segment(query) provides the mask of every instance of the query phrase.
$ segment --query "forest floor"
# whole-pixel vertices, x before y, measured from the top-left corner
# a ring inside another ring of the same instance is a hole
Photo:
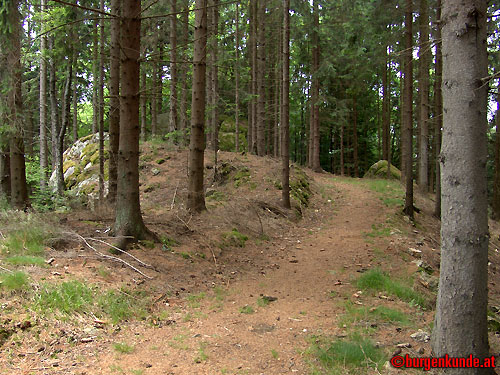
[[[0,290],[0,374],[267,374],[362,374],[398,372],[386,363],[394,353],[429,356],[431,347],[425,334],[431,332],[435,299],[435,281],[439,271],[439,223],[432,215],[432,197],[417,196],[416,204],[421,210],[413,225],[400,214],[403,192],[397,182],[343,178],[325,173],[314,173],[306,169],[292,168],[292,185],[295,192],[294,209],[287,211],[280,208],[279,160],[232,153],[219,153],[218,176],[214,183],[213,153],[207,152],[207,212],[193,217],[182,206],[186,196],[186,152],[147,143],[141,157],[141,201],[146,224],[163,239],[163,244],[141,243],[128,252],[149,265],[145,266],[125,254],[116,255],[136,268],[101,257],[109,254],[107,245],[98,242],[113,223],[111,210],[75,208],[68,212],[41,215],[43,222],[58,228],[59,235],[43,253],[50,265],[16,267],[29,275],[29,287],[12,291]],[[500,228],[492,223],[492,243],[490,255],[490,306],[500,306],[500,287],[495,281],[500,259],[496,246]],[[491,353],[498,353],[500,346],[496,328],[490,334]],[[8,227],[2,234],[5,242],[9,237]],[[8,216],[11,224],[16,221],[17,215]],[[15,268],[6,262],[0,264],[5,268]],[[1,259],[6,260],[5,245]]]

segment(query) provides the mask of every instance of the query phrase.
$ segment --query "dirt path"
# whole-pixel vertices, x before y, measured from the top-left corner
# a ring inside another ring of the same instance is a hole
[[[333,208],[336,212],[332,219],[319,228],[302,228],[284,239],[287,244],[278,249],[269,249],[274,269],[247,277],[228,286],[227,292],[217,288],[216,293],[207,293],[192,297],[190,301],[176,305],[176,301],[170,302],[173,313],[169,316],[177,323],[158,328],[148,328],[139,323],[131,328],[110,338],[114,342],[126,343],[134,348],[131,354],[119,353],[110,346],[98,349],[87,373],[112,374],[123,373],[132,374],[306,374],[309,370],[302,353],[308,346],[308,338],[315,334],[342,335],[342,328],[338,324],[338,316],[342,313],[344,300],[352,293],[353,288],[349,283],[359,269],[370,267],[371,257],[369,247],[362,234],[371,230],[373,224],[379,223],[385,208],[379,200],[374,198],[374,194],[355,184],[335,181],[331,178],[317,175],[317,182],[332,192],[342,191],[342,197],[335,201]],[[257,299],[261,296],[270,296],[278,299],[266,305]],[[343,285],[335,285],[340,280]]]

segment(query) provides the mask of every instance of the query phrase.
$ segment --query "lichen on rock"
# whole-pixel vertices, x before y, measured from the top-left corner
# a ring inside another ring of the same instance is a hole
[[[72,191],[78,196],[86,196],[89,200],[93,200],[97,199],[99,191],[99,134],[95,133],[79,139],[69,148],[63,153],[63,169],[65,184],[67,189]],[[54,192],[57,188],[56,179],[56,174],[53,170],[49,183]],[[104,182],[105,188],[105,196],[108,192],[108,168],[105,164]],[[105,149],[109,143],[109,137],[108,133],[104,133]],[[106,149],[103,156],[106,162],[109,157],[109,153]]]

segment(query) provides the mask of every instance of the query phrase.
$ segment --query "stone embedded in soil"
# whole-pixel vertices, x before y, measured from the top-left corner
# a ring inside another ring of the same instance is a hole
[[[420,342],[427,342],[430,340],[430,336],[429,333],[426,332],[419,329],[416,333],[411,334],[410,337],[414,340]]]
[[[422,252],[423,251],[413,248],[408,248],[408,253],[413,256],[416,257],[417,257],[421,256]]]
[[[275,327],[274,325],[269,325],[264,323],[260,323],[256,325],[252,327],[251,327],[250,331],[256,333],[261,334],[268,333],[274,331]]]
[[[409,343],[399,343],[401,344],[397,344],[396,347],[401,348],[410,348],[413,346]]]

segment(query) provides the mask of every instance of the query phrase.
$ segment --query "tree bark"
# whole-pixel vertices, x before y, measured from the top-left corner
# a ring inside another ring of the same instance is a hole
[[[406,0],[405,17],[405,27],[404,80],[404,103],[404,119],[402,137],[402,143],[404,143],[404,154],[401,156],[404,161],[405,171],[404,178],[406,190],[405,198],[404,213],[413,220],[414,216],[413,195],[413,149],[412,145],[413,133],[413,60],[412,52],[413,42],[413,32],[412,28],[413,20],[412,0]]]
[[[283,72],[282,83],[283,81],[282,92],[282,103],[281,120],[282,142],[281,153],[282,151],[282,205],[286,208],[290,208],[289,166],[289,103],[290,75],[289,71],[290,49],[289,43],[290,37],[290,0],[283,0],[283,23],[284,27],[283,40],[283,62],[282,66]]]
[[[55,165],[56,175],[57,191],[59,195],[62,195],[65,189],[63,165],[64,142],[67,129],[69,124],[69,120],[71,104],[70,97],[71,93],[72,79],[73,75],[72,71],[73,67],[73,60],[68,61],[67,74],[62,95],[62,114],[61,125],[59,126],[56,138],[56,144]]]
[[[354,177],[359,177],[359,169],[358,148],[358,144],[357,123],[357,103],[356,98],[354,95],[352,104],[353,106],[353,161],[354,173]]]
[[[218,64],[218,38],[219,16],[219,11],[218,6],[219,0],[213,0],[213,7],[209,10],[212,14],[211,21],[212,21],[211,50],[211,91],[212,89],[210,106],[211,108],[211,117],[210,121],[211,125],[212,137],[211,145],[215,153],[215,165],[217,165],[217,153],[219,146],[219,118],[218,107],[219,99]]]
[[[252,153],[256,153],[257,119],[257,44],[257,0],[249,0],[249,25],[250,29],[249,34],[250,64],[250,71],[251,75],[250,82],[251,87],[250,92],[251,99],[250,102],[248,134],[248,151]]]
[[[147,118],[146,95],[146,88],[147,82],[146,84],[147,79],[146,74],[144,67],[141,69],[140,76],[140,121],[141,122],[140,129],[140,135],[142,141],[146,141],[147,137]],[[144,56],[144,53],[141,54]],[[120,76],[121,78],[121,71]],[[121,108],[120,111],[121,114]],[[120,122],[121,125],[121,119]],[[121,99],[120,102],[121,104]]]
[[[41,54],[40,63],[40,117],[39,115],[40,123],[39,135],[40,149],[40,186],[41,190],[46,190],[48,178],[48,161],[47,138],[47,62],[46,58],[47,48],[47,39],[46,35],[42,35],[40,41],[40,56]],[[41,26],[42,34],[45,30],[44,23],[44,15],[46,8],[46,0],[41,0]]]
[[[110,98],[109,121],[109,186],[108,198],[111,203],[116,202],[117,186],[117,169],[119,145],[120,121],[120,18],[116,17],[111,20],[110,71]],[[111,0],[111,13],[119,16],[121,2],[120,0]]]
[[[420,159],[418,176],[419,180],[418,184],[420,192],[425,193],[429,191],[429,104],[429,71],[431,55],[431,51],[429,41],[429,12],[427,0],[420,0],[420,12],[419,21],[420,37],[419,60],[419,100],[420,114],[419,118],[420,122],[419,126],[420,130],[419,137],[419,153]]]
[[[11,204],[14,209],[25,209],[28,205],[28,199],[25,168],[24,146],[23,141],[22,113],[23,113],[21,84],[22,86],[21,55],[21,24],[19,10],[19,0],[12,0],[9,5],[8,15],[10,27],[8,34],[7,57],[7,70],[10,81],[7,92],[9,120],[12,132],[10,139],[10,167],[11,189]]]
[[[56,85],[56,71],[54,57],[53,55],[50,60],[49,67],[49,95],[51,111],[51,162],[52,170],[54,170],[56,166],[56,159],[57,137],[59,126],[59,110],[57,102]],[[49,40],[49,50],[53,50],[54,46],[54,41],[52,36]]]
[[[188,64],[188,49],[189,27],[189,16],[188,12],[189,6],[189,0],[184,0],[182,20],[182,30],[183,58],[183,62],[180,67],[180,72],[179,74],[182,85],[180,103],[180,127],[183,131],[183,144],[187,144],[187,135],[188,127],[187,108],[188,86],[187,78]]]
[[[320,137],[319,106],[319,94],[320,86],[318,74],[320,54],[319,45],[319,19],[318,0],[313,0],[313,19],[312,42],[312,103],[311,110],[312,114],[311,119],[312,119],[311,134],[312,145],[311,149],[312,153],[310,159],[311,168],[317,172],[323,171],[320,164]]]
[[[171,84],[170,93],[170,130],[178,130],[178,116],[177,107],[178,103],[177,84],[177,15],[174,14],[177,12],[177,0],[171,0],[171,10],[174,15],[170,17],[170,60],[171,58],[170,67],[170,86]]]
[[[158,110],[157,112],[158,107],[157,104],[158,83],[157,79],[158,75],[159,57],[157,53],[155,53],[156,49],[152,47],[153,53],[153,65],[151,83],[151,97],[150,101],[151,109],[151,133],[153,137],[158,135]],[[153,37],[153,46],[157,47],[159,38],[159,30],[158,25],[154,22]]]
[[[93,112],[92,133],[94,134],[98,132],[99,113],[98,90],[98,85],[99,65],[98,67],[99,62],[98,39],[99,22],[97,19],[94,23],[93,36],[93,71],[92,73],[93,79],[92,96]]]
[[[492,215],[495,220],[500,220],[500,80],[497,87],[496,102],[497,100],[497,108],[495,118],[496,127],[495,138],[495,170],[493,184],[492,211]]]
[[[389,138],[390,124],[389,107],[390,93],[388,75],[388,69],[389,71],[388,63],[387,44],[384,48],[384,54],[385,58],[384,63],[384,67],[382,77],[382,88],[383,92],[382,113],[382,160],[388,160],[389,148]]]
[[[140,206],[139,183],[139,87],[140,65],[139,61],[140,55],[141,17],[141,2],[134,0],[122,0],[121,37],[121,72],[120,80],[122,84],[120,100],[120,128],[118,162],[117,198],[116,203],[115,235],[121,238],[118,244],[123,248],[129,241],[156,237],[144,225]]]
[[[266,113],[266,88],[265,75],[266,59],[265,55],[266,37],[265,27],[266,19],[266,2],[262,0],[257,0],[257,21],[259,25],[257,28],[257,70],[256,74],[257,82],[257,91],[258,97],[257,108],[256,127],[257,135],[256,139],[257,145],[257,156],[265,156],[265,135]]]
[[[8,146],[4,146],[0,145],[0,199],[5,199],[7,202],[10,201],[11,191],[10,166],[10,155]]]
[[[236,26],[235,35],[236,44],[235,51],[235,151],[239,153],[239,131],[240,133],[239,124],[239,75],[240,77],[239,68],[239,11],[240,13],[239,6],[239,0],[236,4],[236,23],[235,28]]]
[[[435,99],[435,113],[436,119],[434,129],[435,130],[434,137],[435,161],[436,161],[435,172],[436,185],[434,215],[439,218],[441,217],[441,181],[440,164],[441,134],[443,123],[442,73],[443,67],[441,33],[442,24],[441,21],[441,0],[437,0],[437,12],[436,39],[438,41],[436,44],[435,80],[434,101]]]
[[[104,187],[105,189],[104,182],[104,73],[104,41],[105,43],[104,34],[104,23],[101,23],[100,28],[100,36],[99,69],[99,88],[98,92],[99,110],[99,200],[101,204],[104,199]],[[104,0],[100,0],[100,9],[104,12]]]
[[[481,80],[488,75],[487,44],[487,0],[448,0],[443,3],[442,15],[443,23],[442,29],[444,126],[441,162],[442,186],[441,262],[439,288],[432,344],[434,355],[438,357],[447,354],[451,357],[468,357],[483,358],[490,357],[488,340],[487,317],[488,293],[488,216],[486,163],[487,159],[487,87]],[[495,369],[487,368],[449,369],[449,374],[493,374]]]
[[[200,212],[206,209],[203,183],[204,173],[204,151],[205,147],[204,140],[205,117],[206,63],[207,31],[207,0],[196,0],[194,43],[193,64],[192,105],[190,146],[189,161],[189,170],[188,193],[187,208],[195,212]]]
[[[78,140],[78,127],[79,129],[78,122],[78,94],[77,81],[75,72],[76,68],[73,71],[73,75],[72,82],[73,80],[72,97],[72,102],[73,100],[72,109],[72,137],[74,143]],[[75,54],[75,58],[74,65],[76,65],[77,57]]]
[[[273,131],[274,136],[273,143],[274,157],[278,158],[281,154],[280,147],[280,131],[281,133],[280,124],[282,101],[283,96],[282,93],[283,86],[281,83],[282,80],[280,78],[282,73],[280,69],[282,65],[283,58],[282,49],[282,41],[284,37],[283,22],[279,23],[283,25],[279,29],[279,33],[277,47],[277,53],[278,57],[275,66],[275,96],[274,100],[275,104],[274,132]],[[281,10],[282,6],[278,9]]]
[[[342,123],[340,127],[340,172],[341,176],[344,176],[345,174],[345,169],[344,156],[345,151],[344,142],[344,124]]]

